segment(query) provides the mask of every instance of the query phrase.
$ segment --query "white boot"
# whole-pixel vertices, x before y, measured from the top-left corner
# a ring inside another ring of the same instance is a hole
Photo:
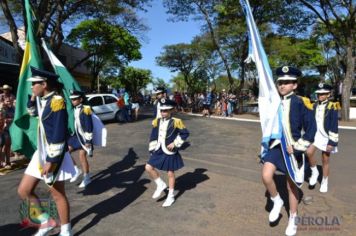
[[[38,231],[33,235],[36,236],[45,236],[49,235],[50,231],[56,226],[56,223],[51,221],[50,217],[49,217],[48,213],[43,213],[37,218],[40,220],[41,224]]]
[[[169,192],[165,201],[162,206],[163,207],[167,207],[171,206],[174,202],[175,201],[174,194],[174,189],[169,189]]]
[[[310,186],[314,186],[317,182],[318,176],[319,176],[319,172],[316,166],[312,167],[311,168],[311,176],[309,180],[309,184]]]
[[[60,236],[73,236],[73,233],[72,232],[70,223],[68,223],[66,224],[61,226],[61,231],[59,235]]]
[[[45,236],[49,235],[50,231],[56,226],[54,225],[52,225],[47,222],[43,223],[42,223],[39,229],[34,235],[35,236]]]
[[[70,180],[70,183],[75,182],[79,177],[82,173],[82,172],[75,164],[74,168],[76,173]]]
[[[79,188],[85,188],[89,183],[90,185],[91,181],[89,173],[85,174],[84,173],[84,177],[83,180],[79,186]]]
[[[328,190],[328,177],[323,177],[323,179],[321,183],[320,190],[321,193],[326,193]]]
[[[152,196],[153,199],[155,199],[159,198],[162,193],[167,187],[166,183],[159,177],[158,178],[154,180],[157,186],[155,191],[153,195]]]
[[[269,214],[269,221],[271,222],[275,222],[279,217],[279,216],[281,209],[282,208],[284,203],[279,194],[279,192],[275,197],[271,197],[271,200],[274,202],[273,207],[270,213]]]
[[[286,229],[285,234],[288,236],[292,236],[296,235],[297,231],[297,227],[296,220],[297,214],[295,213],[291,213],[290,211],[290,214],[287,228]]]

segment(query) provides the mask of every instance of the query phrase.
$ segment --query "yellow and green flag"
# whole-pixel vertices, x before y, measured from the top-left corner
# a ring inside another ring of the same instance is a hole
[[[10,128],[10,132],[12,143],[12,150],[25,155],[26,157],[31,158],[36,149],[37,141],[37,129],[38,123],[36,118],[29,116],[27,109],[27,102],[32,93],[31,88],[31,83],[27,82],[27,80],[31,75],[30,65],[31,66],[42,69],[43,65],[35,35],[36,29],[36,19],[30,5],[29,0],[25,0],[25,7],[27,27],[25,49],[19,77],[19,85],[17,90],[15,115],[14,120]]]

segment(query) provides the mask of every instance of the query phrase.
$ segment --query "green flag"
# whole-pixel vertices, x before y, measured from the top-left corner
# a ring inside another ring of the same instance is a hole
[[[72,104],[70,98],[69,99],[70,94],[70,90],[75,90],[80,91],[81,89],[79,85],[76,80],[72,77],[68,70],[65,67],[48,47],[44,39],[42,39],[42,46],[48,57],[56,74],[59,76],[59,80],[63,85],[63,89],[62,91],[65,98],[66,103],[66,107],[68,114],[68,127],[70,134],[74,133],[75,132],[74,127],[74,114]]]
[[[27,78],[31,77],[31,73],[30,66],[42,69],[43,65],[35,35],[35,17],[30,5],[29,0],[25,0],[25,7],[27,27],[25,47],[19,78],[19,85],[17,90],[15,114],[14,121],[10,128],[10,132],[12,143],[12,150],[24,154],[26,157],[31,158],[37,146],[37,129],[38,125],[37,118],[29,116],[27,109],[27,104],[29,97],[32,93],[31,88],[31,83],[27,82]]]

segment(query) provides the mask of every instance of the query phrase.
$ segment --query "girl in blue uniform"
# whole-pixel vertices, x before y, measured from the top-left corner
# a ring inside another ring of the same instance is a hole
[[[281,111],[282,109],[281,120],[282,126],[285,130],[284,135],[291,141],[286,148],[289,155],[294,155],[297,159],[302,159],[305,152],[314,139],[315,131],[315,122],[312,115],[312,109],[310,101],[304,98],[297,96],[294,92],[297,88],[297,77],[301,76],[301,72],[296,68],[285,66],[277,69],[276,73],[278,77],[277,82],[277,87],[281,100]],[[269,214],[269,221],[272,223],[277,221],[284,203],[277,190],[276,184],[273,177],[277,169],[286,175],[289,205],[289,219],[285,234],[289,236],[297,234],[297,226],[296,221],[299,195],[298,188],[289,175],[283,155],[282,150],[281,141],[277,139],[270,141],[269,149],[263,158],[262,181],[270,195],[273,203],[273,207]],[[303,168],[300,173],[305,173]],[[305,179],[303,177],[301,181]]]
[[[315,92],[319,100],[314,104],[313,109],[317,126],[317,131],[315,136],[313,146],[312,144],[308,150],[308,155],[309,161],[311,168],[312,174],[309,180],[309,185],[314,187],[317,181],[319,174],[316,164],[318,164],[314,156],[316,149],[321,150],[322,154],[322,161],[323,177],[320,188],[320,192],[326,193],[328,190],[329,163],[330,153],[337,153],[338,135],[338,103],[334,103],[329,100],[330,95],[332,88],[331,86],[323,83],[320,83],[317,90]]]
[[[172,112],[175,105],[173,101],[162,98],[160,101],[160,110],[161,118],[154,119],[152,123],[153,127],[150,138],[149,148],[150,154],[150,158],[145,167],[150,176],[155,182],[157,186],[152,198],[155,199],[159,198],[163,191],[167,188],[167,184],[161,179],[159,173],[156,169],[166,171],[168,175],[168,183],[169,191],[166,199],[162,206],[167,207],[171,206],[175,200],[174,196],[175,178],[174,172],[184,166],[182,158],[178,151],[178,150],[189,136],[189,132],[185,127],[181,119],[171,117]]]
[[[38,116],[37,150],[32,157],[18,188],[18,193],[21,198],[30,200],[32,205],[39,205],[39,200],[34,191],[40,180],[44,180],[47,185],[56,204],[61,225],[61,231],[59,236],[73,236],[69,216],[69,203],[65,191],[64,181],[70,179],[75,173],[74,167],[67,149],[66,139],[68,115],[65,106],[64,98],[55,93],[59,86],[57,81],[58,75],[31,67],[32,77],[26,81],[32,82],[32,96],[28,103],[28,111],[31,116]],[[34,236],[46,236],[56,226],[51,223],[48,212],[39,212],[36,217],[40,223],[38,232]]]
[[[79,187],[84,189],[91,181],[89,173],[89,164],[87,159],[87,155],[92,156],[93,144],[92,146],[93,130],[93,125],[91,116],[92,112],[90,106],[82,105],[85,98],[85,94],[80,91],[71,91],[70,97],[72,104],[74,108],[74,114],[75,122],[74,120],[75,129],[75,133],[69,138],[68,143],[70,152],[77,150],[79,150],[79,157],[80,161],[83,171],[83,179]],[[77,173],[69,182],[75,182],[78,178],[82,172],[76,165],[73,159]]]

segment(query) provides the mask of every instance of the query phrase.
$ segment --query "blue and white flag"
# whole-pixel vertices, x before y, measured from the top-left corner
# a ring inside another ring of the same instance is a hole
[[[258,104],[262,131],[261,154],[262,161],[268,150],[271,140],[276,140],[280,142],[284,159],[289,175],[295,184],[300,188],[304,180],[304,168],[299,168],[296,160],[293,155],[289,155],[286,147],[292,145],[285,137],[281,120],[282,120],[282,114],[281,99],[273,81],[273,76],[258,30],[256,26],[248,0],[239,0],[245,14],[248,29],[249,41],[249,54],[245,62],[249,63],[251,60],[255,62],[259,79],[259,91]]]

